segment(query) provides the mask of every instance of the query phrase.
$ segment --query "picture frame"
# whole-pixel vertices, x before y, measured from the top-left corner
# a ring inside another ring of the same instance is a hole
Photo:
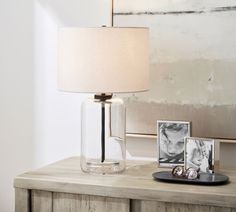
[[[156,134],[156,120],[191,120],[192,124],[192,135],[198,137],[206,137],[230,139],[236,139],[235,123],[236,117],[236,104],[233,90],[236,61],[229,58],[235,58],[236,47],[235,43],[236,31],[236,25],[234,24],[236,16],[234,9],[230,6],[236,6],[235,2],[225,0],[217,1],[213,1],[207,0],[197,4],[195,0],[182,1],[148,0],[114,0],[113,22],[115,27],[148,27],[150,39],[150,87],[149,91],[132,94],[124,94],[128,97],[124,100],[127,110],[127,118],[126,127],[129,134],[143,136]],[[220,28],[216,23],[221,23]],[[198,26],[197,33],[195,27]]]
[[[184,165],[184,159],[185,143],[184,141],[185,137],[190,137],[191,133],[191,122],[187,121],[172,121],[158,120],[157,123],[157,137],[158,157],[158,161],[159,167],[173,167],[179,165]]]
[[[215,143],[214,139],[203,138],[191,137],[186,137],[185,140],[185,165],[185,169],[187,169],[191,167],[196,169],[200,169],[199,172],[206,173],[214,173],[214,169],[215,151]]]

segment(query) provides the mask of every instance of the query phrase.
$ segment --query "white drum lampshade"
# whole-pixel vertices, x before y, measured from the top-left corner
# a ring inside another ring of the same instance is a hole
[[[121,99],[116,98],[112,98],[112,93],[137,92],[148,90],[149,86],[149,37],[147,28],[129,28],[101,27],[99,28],[62,28],[59,32],[59,58],[58,62],[59,66],[58,82],[59,90],[69,92],[96,93],[94,99],[87,100],[82,105],[82,112],[81,117],[82,121],[81,138],[81,167],[83,171],[93,173],[116,173],[125,170],[125,108]]]
[[[144,91],[148,89],[149,83],[149,60],[148,37],[148,28],[114,28],[102,27],[100,28],[65,28],[60,30],[59,37],[59,89],[65,91],[76,92],[107,93]]]

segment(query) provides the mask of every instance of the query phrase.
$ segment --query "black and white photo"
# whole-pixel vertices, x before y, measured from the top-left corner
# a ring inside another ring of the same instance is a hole
[[[159,157],[159,166],[162,167],[172,167],[178,165],[184,165],[184,138],[190,136],[190,122],[174,121],[157,121],[157,126],[158,138],[157,138]]]
[[[209,173],[213,173],[214,171],[214,140],[212,139],[198,138],[193,138],[189,137],[191,138],[185,138],[185,167],[186,169],[191,167],[200,170],[200,172]]]

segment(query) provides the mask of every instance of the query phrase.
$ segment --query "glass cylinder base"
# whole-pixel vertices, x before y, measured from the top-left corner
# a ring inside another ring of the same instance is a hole
[[[90,159],[91,160],[87,160],[84,158],[83,157],[81,163],[82,161],[81,167],[83,171],[88,173],[105,174],[110,174],[119,173],[125,170],[125,163],[121,161],[122,162],[116,161],[108,161],[102,162]]]
[[[81,119],[82,121],[81,128],[82,126],[81,137],[81,169],[85,172],[89,173],[106,174],[117,173],[121,172],[125,170],[126,149],[125,134],[125,108],[122,100],[118,98],[111,98],[107,99],[89,99],[82,103],[82,115]]]

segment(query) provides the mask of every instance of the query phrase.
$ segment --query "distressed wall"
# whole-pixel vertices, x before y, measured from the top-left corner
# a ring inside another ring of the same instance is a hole
[[[156,134],[156,119],[177,120],[188,120],[192,121],[193,131],[193,135],[197,136],[225,138],[236,138],[235,125],[236,121],[236,97],[235,93],[236,85],[234,81],[236,77],[236,26],[235,22],[236,18],[236,1],[206,1],[182,0],[168,1],[162,0],[158,1],[152,0],[116,0],[114,6],[115,6],[114,21],[115,26],[145,26],[150,28],[150,39],[151,81],[150,91],[146,93],[138,94],[133,97],[127,97],[126,102],[128,106],[128,120],[127,127],[129,132],[133,133]]]

